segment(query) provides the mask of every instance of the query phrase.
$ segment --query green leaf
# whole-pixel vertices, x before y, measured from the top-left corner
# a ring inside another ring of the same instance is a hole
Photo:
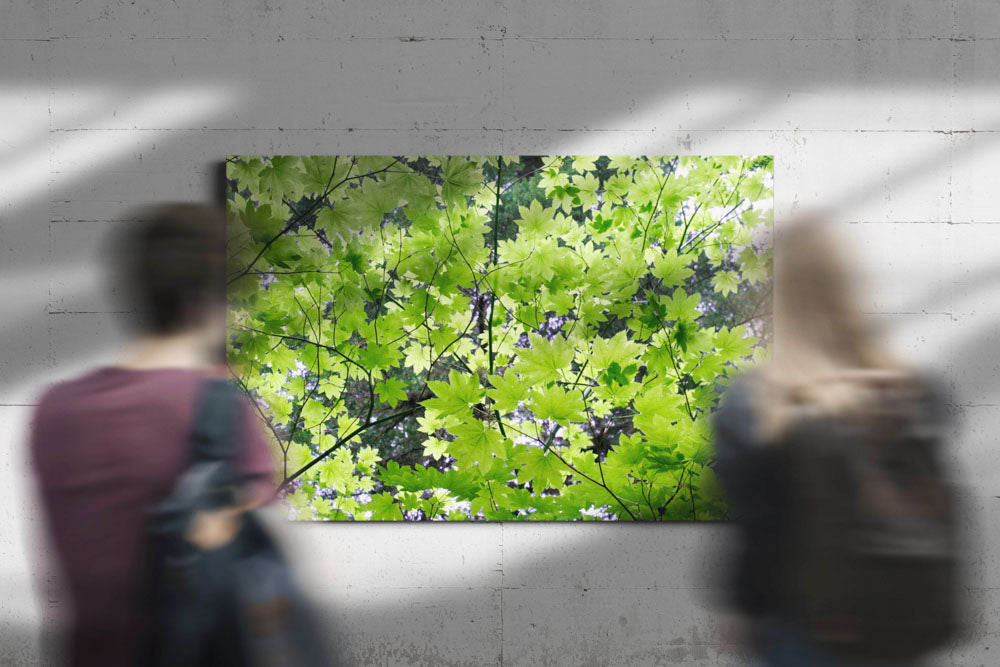
[[[550,387],[533,389],[529,408],[539,419],[550,419],[565,426],[568,422],[581,419],[580,411],[583,407],[582,394],[579,390],[565,391],[556,384]]]
[[[643,346],[639,344],[629,340],[625,331],[621,331],[614,336],[606,339],[602,338],[594,339],[593,350],[590,357],[590,367],[595,370],[609,368],[612,363],[619,362],[619,367],[629,364],[637,359],[643,350]]]
[[[656,277],[661,279],[663,287],[673,287],[681,284],[695,272],[689,266],[692,258],[687,255],[678,255],[675,249],[671,249],[656,258],[653,263],[652,274]]]
[[[478,403],[483,399],[485,392],[479,385],[478,377],[468,374],[461,373],[452,369],[449,373],[449,382],[437,381],[428,381],[428,387],[435,393],[436,397],[420,402],[426,407],[444,416],[463,414],[469,411],[471,406]]]
[[[573,156],[572,161],[572,169],[578,173],[583,174],[586,172],[595,170],[595,163],[601,156]]]
[[[260,186],[263,192],[269,193],[273,202],[280,202],[283,198],[294,202],[302,195],[303,174],[299,168],[300,159],[295,156],[273,156],[260,173]]]
[[[382,459],[374,448],[370,447],[363,447],[358,451],[356,459],[357,461],[357,467],[362,470],[366,470],[370,468],[374,468]]]
[[[521,482],[532,482],[533,489],[537,492],[562,487],[563,471],[569,472],[565,465],[554,455],[539,447],[526,447],[518,457],[515,464],[519,467],[518,478]]]
[[[384,492],[371,496],[371,501],[361,509],[373,512],[370,519],[375,521],[390,520],[402,520],[403,517],[400,508],[395,502],[393,495],[389,493]]]
[[[402,357],[402,354],[396,346],[392,345],[379,345],[369,341],[367,347],[357,352],[358,360],[367,370],[384,370],[395,366]]]
[[[494,388],[486,390],[486,395],[493,399],[495,409],[502,413],[508,413],[517,409],[520,402],[527,398],[530,387],[519,379],[515,373],[511,372],[504,376],[490,375],[488,379]]]
[[[530,384],[543,383],[561,379],[564,368],[568,367],[574,356],[574,350],[565,339],[558,337],[550,341],[535,333],[530,333],[529,337],[531,348],[519,350],[519,361],[512,367],[523,376],[524,381]]]
[[[768,277],[769,271],[765,255],[756,253],[753,248],[748,247],[741,252],[740,257],[740,267],[743,278],[752,283],[760,283],[765,281]]]
[[[503,456],[505,452],[504,441],[503,437],[486,423],[478,420],[474,420],[448,428],[457,437],[449,445],[449,451],[458,460],[460,465],[478,464],[480,468],[487,467],[491,464],[493,456]]]
[[[746,326],[744,325],[728,329],[721,329],[715,334],[714,341],[716,347],[720,355],[728,361],[733,361],[750,355],[757,340],[756,338],[746,335]]]
[[[237,180],[237,186],[239,190],[257,190],[259,183],[259,175],[263,167],[262,161],[256,157],[247,156],[245,157],[234,157],[226,163],[227,179]]]
[[[283,344],[278,344],[270,353],[268,357],[273,370],[283,373],[287,373],[296,368],[297,353]]]
[[[260,243],[270,242],[287,224],[279,217],[273,213],[270,204],[264,204],[256,208],[251,201],[247,201],[245,208],[241,214],[241,219],[255,242]]]
[[[407,400],[406,384],[400,380],[393,378],[386,378],[385,380],[377,384],[375,388],[376,393],[384,403],[388,403],[392,408],[396,408],[399,402]]]
[[[695,321],[700,315],[698,308],[702,299],[699,294],[687,295],[682,288],[677,288],[671,298],[666,305],[666,315],[669,320],[682,320]]]
[[[312,427],[323,422],[332,411],[320,401],[311,400],[307,402],[305,406],[301,411],[301,415],[307,427]]]
[[[638,369],[638,365],[633,363],[623,369],[616,360],[608,366],[607,370],[600,374],[600,378],[603,383],[610,388],[615,384],[624,386],[632,381],[632,378]]]
[[[440,459],[446,455],[447,455],[448,442],[436,437],[429,437],[425,442],[424,448],[423,452],[424,456],[430,457],[436,459]]]
[[[325,486],[336,489],[342,493],[350,491],[353,486],[355,464],[351,457],[349,449],[342,448],[337,450],[333,456],[326,459],[317,465],[320,480]]]
[[[539,201],[533,200],[528,207],[519,206],[520,220],[517,221],[519,232],[524,238],[532,239],[543,238],[551,233],[553,229],[555,212],[554,208],[544,208]]]
[[[738,290],[739,282],[739,277],[734,271],[725,270],[717,273],[712,282],[716,291],[724,295],[734,293]]]
[[[475,163],[461,157],[450,157],[445,159],[442,168],[442,198],[446,204],[465,203],[465,197],[474,194],[482,185],[482,173]]]
[[[675,325],[673,331],[672,336],[674,340],[684,353],[688,351],[688,344],[694,332],[694,325],[685,320],[678,320]]]
[[[307,194],[319,196],[336,186],[346,175],[351,163],[347,158],[342,159],[337,156],[308,156],[301,159],[302,174],[301,178],[303,191]]]

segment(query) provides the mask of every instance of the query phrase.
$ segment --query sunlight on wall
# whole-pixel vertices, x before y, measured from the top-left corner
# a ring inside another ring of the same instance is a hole
[[[52,132],[48,141],[34,142],[26,152],[8,148],[0,162],[0,207],[11,206],[30,198],[43,195],[50,185],[59,185],[71,178],[85,177],[88,172],[127,154],[134,147],[127,129],[152,129],[154,138],[156,129],[166,124],[174,127],[188,123],[201,123],[222,112],[234,109],[239,100],[233,91],[219,86],[172,86],[144,93],[138,101],[120,108],[120,101],[113,94],[82,90],[80,94],[61,90],[55,101],[65,101],[79,107],[76,115],[91,115],[101,107],[112,110],[92,124],[88,123],[81,129]],[[71,174],[52,172],[50,162],[51,155],[59,155],[61,163],[74,165],[78,168]],[[109,140],[107,133],[92,132],[99,129],[123,129],[120,140]],[[0,115],[0,124],[26,122],[16,114]]]

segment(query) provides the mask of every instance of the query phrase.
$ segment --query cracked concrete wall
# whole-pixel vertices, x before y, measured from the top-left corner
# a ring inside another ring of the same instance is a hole
[[[994,196],[1000,122],[1000,5],[986,0],[791,1],[496,1],[226,0],[27,2],[0,0],[0,293],[5,310],[0,326],[0,432],[6,455],[0,468],[0,663],[35,664],[40,653],[36,622],[59,603],[39,598],[31,575],[42,547],[23,457],[23,434],[38,387],[112,356],[122,343],[117,327],[125,317],[104,297],[97,251],[131,205],[150,200],[213,199],[212,165],[228,153],[542,153],[774,153],[778,217],[805,205],[835,205],[869,276],[865,309],[908,358],[929,363],[954,385],[958,417],[952,459],[965,473],[970,504],[970,596],[980,603],[970,638],[938,656],[944,665],[996,665],[999,471],[992,436],[1000,425],[1000,263],[1000,218]],[[349,655],[362,664],[484,665],[729,665],[724,626],[711,604],[715,565],[726,527],[707,525],[299,525],[282,527]]]

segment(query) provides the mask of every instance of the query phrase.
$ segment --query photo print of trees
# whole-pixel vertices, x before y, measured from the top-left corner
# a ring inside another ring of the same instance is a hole
[[[714,477],[710,417],[725,386],[738,372],[766,355],[769,343],[773,158],[763,156],[338,156],[230,156],[226,168],[229,231],[229,360],[240,385],[250,395],[272,438],[284,501],[296,519],[384,521],[554,520],[703,521],[729,517]]]

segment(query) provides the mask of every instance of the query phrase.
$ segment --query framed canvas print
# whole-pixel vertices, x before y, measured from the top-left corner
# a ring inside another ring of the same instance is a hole
[[[429,521],[508,520],[720,520],[728,515],[714,478],[710,416],[726,383],[740,370],[763,356],[769,345],[773,163],[769,156],[229,156],[226,171],[229,234],[230,363],[267,425],[280,465],[282,492],[292,515],[303,520]]]

